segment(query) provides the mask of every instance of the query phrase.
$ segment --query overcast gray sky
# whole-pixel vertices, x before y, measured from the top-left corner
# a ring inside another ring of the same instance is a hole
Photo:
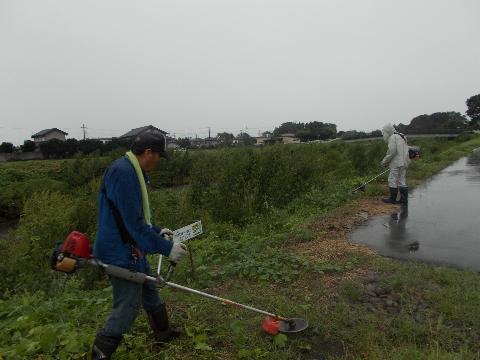
[[[0,0],[0,141],[11,141],[18,144],[43,128],[59,127],[74,137],[82,136],[80,126],[85,122],[90,137],[117,136],[134,127],[151,124],[181,136],[207,133],[206,127],[211,126],[214,133],[223,130],[236,133],[245,126],[252,135],[287,121],[319,121],[336,123],[340,130],[354,129],[369,130],[380,128],[385,122],[408,123],[415,115],[450,110],[465,112],[465,98],[480,92],[480,0],[340,0],[323,1],[291,0],[206,0],[176,1],[66,0]]]

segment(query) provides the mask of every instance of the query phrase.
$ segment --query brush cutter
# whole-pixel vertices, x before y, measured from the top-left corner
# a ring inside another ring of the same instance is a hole
[[[168,270],[165,279],[161,276],[154,277],[140,272],[133,271],[120,267],[106,264],[92,256],[91,252],[90,241],[86,235],[74,230],[67,238],[64,243],[58,246],[54,251],[51,257],[51,265],[54,270],[66,273],[73,273],[80,267],[92,266],[104,270],[107,275],[123,279],[129,281],[141,284],[150,282],[162,287],[166,286],[218,301],[225,304],[253,311],[266,316],[262,322],[262,327],[265,332],[271,335],[276,335],[280,332],[285,333],[295,333],[305,330],[308,326],[308,322],[301,318],[287,318],[247,305],[223,298],[197,290],[180,285],[169,281],[169,278],[173,271],[173,266]]]
[[[375,180],[381,176],[389,171],[389,169],[386,169],[386,170],[378,174],[372,178],[367,181],[363,183],[358,187],[352,190],[351,191],[352,194],[356,192],[356,191],[360,191],[364,192],[365,190],[366,185],[371,182]]]

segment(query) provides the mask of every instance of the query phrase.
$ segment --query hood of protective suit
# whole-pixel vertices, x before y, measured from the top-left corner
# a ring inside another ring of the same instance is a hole
[[[393,125],[389,123],[390,124],[386,124],[382,129],[382,133],[384,141],[388,143],[389,138],[394,134],[395,130],[394,126]]]

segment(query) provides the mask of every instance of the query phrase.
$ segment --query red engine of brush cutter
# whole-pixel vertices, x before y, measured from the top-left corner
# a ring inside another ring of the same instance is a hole
[[[91,258],[91,251],[90,240],[88,236],[78,231],[72,231],[67,237],[60,249],[61,252],[77,258],[87,259]]]
[[[52,267],[54,270],[67,273],[71,273],[75,271],[77,267],[77,261],[80,259],[88,259],[92,257],[92,253],[90,244],[90,240],[87,235],[77,231],[72,231],[61,245],[56,247],[51,257]]]

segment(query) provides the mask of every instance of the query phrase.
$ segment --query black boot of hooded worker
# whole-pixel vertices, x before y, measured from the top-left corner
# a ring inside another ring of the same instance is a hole
[[[97,333],[92,350],[92,360],[109,360],[119,345],[123,337],[115,337],[102,335],[101,333]]]
[[[397,204],[397,202],[398,188],[394,188],[390,187],[389,190],[389,198],[385,198],[381,200],[385,203],[392,204]]]
[[[400,187],[399,189],[400,195],[400,199],[398,202],[398,203],[408,205],[408,187]]]
[[[161,304],[153,311],[147,313],[148,318],[150,326],[154,334],[156,341],[163,343],[168,342],[177,338],[182,334],[181,329],[177,327],[169,327],[169,323],[167,311],[165,305]]]

